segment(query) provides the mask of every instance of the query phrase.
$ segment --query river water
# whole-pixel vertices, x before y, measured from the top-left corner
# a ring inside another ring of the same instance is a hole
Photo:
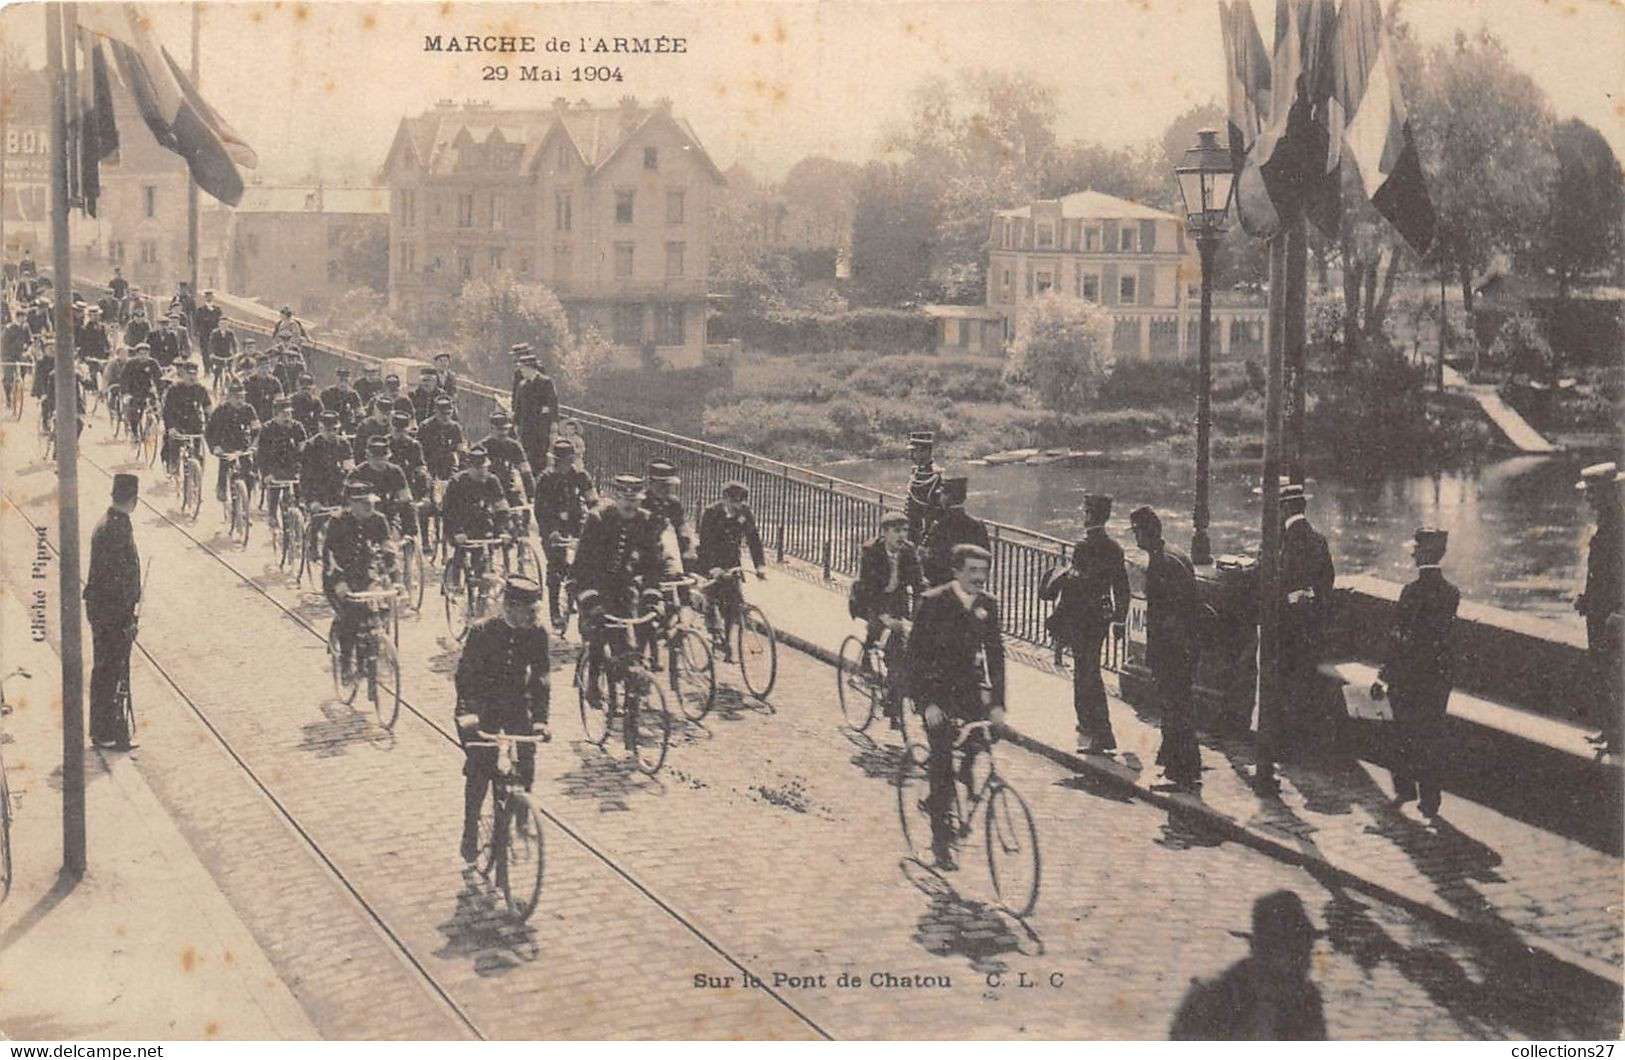
[[[1333,471],[1309,477],[1310,521],[1327,537],[1339,573],[1364,573],[1402,583],[1414,576],[1404,545],[1418,525],[1437,525],[1451,532],[1444,572],[1471,599],[1582,628],[1571,604],[1584,579],[1584,548],[1592,528],[1588,507],[1574,486],[1579,468],[1603,455],[1564,454],[1551,457],[1518,456],[1427,475],[1354,475]],[[1104,454],[1040,464],[948,464],[947,473],[970,478],[967,510],[973,515],[1073,540],[1082,534],[1081,501],[1085,491],[1107,492],[1117,498],[1110,530],[1127,547],[1132,547],[1126,514],[1140,504],[1151,504],[1163,517],[1167,540],[1188,549],[1194,490],[1194,461]],[[1260,535],[1259,461],[1214,461],[1210,534],[1215,554],[1257,551]],[[847,461],[820,466],[823,473],[900,494],[906,486],[907,461]]]

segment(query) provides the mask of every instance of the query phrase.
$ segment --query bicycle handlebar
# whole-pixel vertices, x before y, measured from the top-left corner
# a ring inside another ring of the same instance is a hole
[[[989,720],[980,720],[967,723],[961,726],[959,735],[954,742],[953,747],[957,749],[963,745],[973,732],[980,730],[986,731],[989,735],[993,735],[993,723]]]
[[[505,544],[509,539],[505,537],[493,537],[491,538],[470,538],[460,542],[453,540],[453,547],[469,547],[488,548]]]
[[[504,742],[517,743],[541,743],[550,742],[551,734],[544,735],[530,734],[489,733],[483,730],[476,730],[476,735],[482,739],[466,741],[465,746],[490,746],[494,747]]]
[[[659,617],[661,613],[657,611],[650,611],[639,617],[632,619],[611,615],[605,615],[603,620],[605,625],[619,628],[628,629],[643,625]]]

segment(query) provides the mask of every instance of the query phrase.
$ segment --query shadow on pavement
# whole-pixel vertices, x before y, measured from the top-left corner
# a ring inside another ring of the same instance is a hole
[[[519,923],[509,914],[501,894],[478,872],[466,867],[463,872],[463,886],[456,898],[456,906],[450,919],[437,926],[446,942],[434,955],[443,959],[471,959],[475,973],[485,977],[501,975],[536,960],[539,955],[534,929],[527,924]]]
[[[322,720],[311,722],[301,726],[300,750],[322,758],[341,757],[350,745],[372,742],[374,728],[368,716],[343,704],[330,701],[321,704]],[[358,699],[364,697],[364,691],[358,690]]]
[[[666,787],[658,777],[650,778],[641,773],[631,759],[618,757],[592,744],[582,741],[576,741],[570,744],[580,759],[577,767],[555,777],[567,798],[596,801],[599,812],[629,811],[628,799],[635,794],[661,795]]]
[[[928,952],[938,957],[964,956],[972,970],[980,975],[1008,971],[1007,955],[1035,956],[1044,952],[1043,942],[1030,925],[1012,918],[997,907],[961,896],[942,875],[911,858],[905,858],[900,864],[905,877],[931,900],[916,924],[914,939]],[[1012,931],[1012,922],[1020,931]]]

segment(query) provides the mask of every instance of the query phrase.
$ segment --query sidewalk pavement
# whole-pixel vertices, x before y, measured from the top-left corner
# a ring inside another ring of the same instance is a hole
[[[1166,807],[1171,814],[1197,815],[1226,836],[1411,909],[1434,920],[1449,920],[1517,947],[1530,947],[1617,985],[1625,975],[1621,909],[1625,896],[1625,865],[1619,859],[1445,792],[1442,819],[1430,825],[1412,807],[1393,809],[1391,780],[1381,768],[1357,761],[1343,766],[1285,766],[1278,770],[1282,791],[1279,799],[1262,799],[1250,788],[1251,750],[1248,741],[1203,737],[1204,781],[1199,796],[1157,791],[1156,751],[1161,739],[1157,721],[1118,698],[1111,673],[1107,675],[1110,714],[1119,749],[1115,757],[1077,755],[1070,672],[1058,671],[1040,650],[1007,639],[1007,695],[1012,739],[1026,748],[1123,785],[1135,797]],[[792,561],[773,567],[767,583],[747,582],[747,598],[763,609],[784,642],[833,663],[842,640],[862,627],[847,616],[845,596],[816,569]]]
[[[33,677],[7,682],[7,699],[16,708],[3,722],[4,757],[15,808],[12,840],[16,879],[0,910],[0,1037],[30,1040],[238,1040],[319,1039],[318,1033],[127,755],[90,749],[86,755],[89,872],[79,881],[67,884],[58,877],[62,859],[60,661],[50,642],[29,640],[30,618],[11,584],[0,589],[0,629],[4,635],[5,672],[24,666]],[[137,698],[168,692],[136,656]],[[56,599],[54,562],[48,580],[49,616],[54,637]]]

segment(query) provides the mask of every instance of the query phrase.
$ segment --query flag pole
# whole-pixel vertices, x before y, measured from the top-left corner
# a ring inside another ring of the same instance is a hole
[[[187,203],[187,225],[189,278],[193,300],[198,297],[199,287],[199,187],[188,166]],[[194,89],[199,89],[200,57],[199,53],[200,31],[200,3],[194,2],[191,6],[191,56],[190,73]],[[193,328],[193,321],[189,319],[185,321],[189,335]],[[193,335],[193,340],[198,340],[199,336]],[[206,336],[200,341],[206,341]]]
[[[1258,684],[1259,719],[1254,785],[1258,795],[1275,795],[1280,788],[1274,772],[1281,741],[1281,689],[1279,668],[1281,523],[1278,506],[1281,454],[1289,231],[1296,222],[1282,216],[1280,229],[1269,241],[1269,334],[1265,400],[1260,562],[1260,627]]]
[[[1284,361],[1292,387],[1285,430],[1285,458],[1289,481],[1302,485],[1306,479],[1305,458],[1306,382],[1307,249],[1305,216],[1301,215],[1287,227],[1285,304]]]
[[[56,0],[45,7],[52,92],[51,212],[55,294],[55,367],[57,490],[59,529],[59,591],[63,741],[63,874],[77,879],[86,869],[82,626],[80,606],[80,542],[77,469],[79,416],[74,341],[69,214],[67,108],[76,101],[75,56],[77,16],[73,6]]]

